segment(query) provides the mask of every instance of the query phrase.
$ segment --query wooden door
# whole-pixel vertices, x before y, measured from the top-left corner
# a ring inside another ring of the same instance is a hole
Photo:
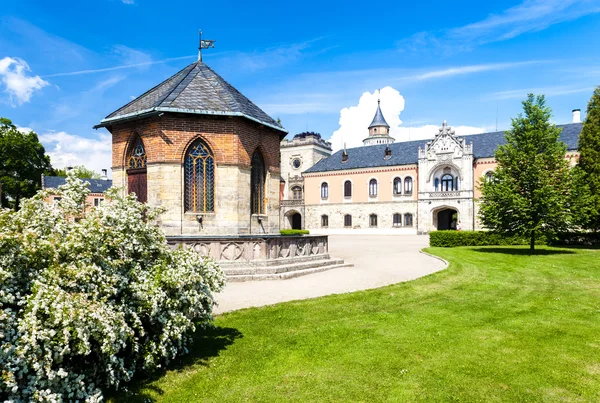
[[[147,177],[145,168],[140,168],[136,169],[131,169],[127,170],[128,180],[128,193],[135,193],[137,197],[138,201],[143,203],[147,202]]]

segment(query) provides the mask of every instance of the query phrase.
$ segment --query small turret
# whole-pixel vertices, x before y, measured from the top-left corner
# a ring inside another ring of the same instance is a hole
[[[376,112],[374,117],[371,123],[368,128],[369,132],[369,136],[363,140],[363,145],[389,144],[393,143],[395,139],[389,136],[389,131],[390,127],[387,123],[382,113],[380,106],[380,100],[378,100],[378,104]]]

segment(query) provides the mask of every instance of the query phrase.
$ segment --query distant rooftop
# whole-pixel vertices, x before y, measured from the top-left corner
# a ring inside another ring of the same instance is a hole
[[[348,159],[342,163],[342,149],[332,155],[319,161],[312,167],[304,172],[312,173],[353,169],[403,165],[418,164],[418,147],[424,148],[431,139],[402,142],[398,142],[386,145],[373,145],[347,149]],[[472,142],[474,158],[486,158],[494,156],[497,147],[505,143],[505,131],[498,131],[473,135],[455,136],[459,138],[464,138],[468,144]],[[559,140],[565,143],[568,151],[573,151],[577,150],[579,135],[583,126],[581,122],[556,126],[562,130]],[[390,159],[384,159],[386,146],[392,151]]]
[[[284,133],[288,133],[282,126],[200,60],[189,65],[174,75],[109,115],[94,128],[110,126],[115,123],[137,117],[154,115],[163,112],[169,112],[208,115],[235,116],[244,117]]]
[[[94,179],[79,179],[85,182],[89,182],[89,188],[91,193],[105,193],[108,189],[112,187],[112,180]],[[52,176],[44,176],[42,185],[44,189],[51,188],[55,189],[62,185],[66,185],[66,177]]]

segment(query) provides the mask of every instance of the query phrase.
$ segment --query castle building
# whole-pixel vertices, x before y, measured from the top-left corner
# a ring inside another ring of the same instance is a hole
[[[505,143],[505,133],[501,131],[464,136],[457,136],[454,130],[444,121],[431,140],[396,142],[389,135],[389,125],[385,122],[379,103],[374,118],[369,128],[369,135],[363,142],[365,146],[341,150],[319,161],[312,166],[302,168],[302,198],[289,199],[289,193],[281,201],[283,215],[299,214],[295,222],[312,233],[343,234],[359,233],[390,234],[424,234],[433,230],[456,229],[458,224],[464,230],[482,229],[477,217],[480,180],[490,178],[496,166],[494,154],[498,146]],[[573,124],[557,125],[562,131],[560,138],[567,146],[567,157],[574,165],[578,157],[577,147],[579,134],[582,128],[577,109],[573,114]],[[295,154],[295,139],[286,143],[285,154],[282,147],[282,160]],[[310,153],[311,147],[317,148],[317,144],[303,145],[303,152]]]
[[[113,185],[136,194],[139,201],[145,202],[154,207],[164,207],[167,211],[160,216],[160,225],[168,235],[223,235],[274,233],[279,231],[279,213],[280,165],[279,144],[288,131],[243,95],[199,59],[174,75],[109,115],[95,127],[106,127],[112,135],[112,169]]]

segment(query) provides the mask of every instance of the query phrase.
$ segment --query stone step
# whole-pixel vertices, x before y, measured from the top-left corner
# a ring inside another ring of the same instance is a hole
[[[241,275],[274,274],[282,273],[307,269],[312,268],[327,266],[335,264],[342,264],[345,262],[341,259],[337,259],[334,258],[330,259],[324,259],[290,263],[271,266],[243,267],[236,268],[230,267],[221,267],[227,276]]]
[[[224,261],[218,262],[223,270],[254,267],[259,268],[278,266],[283,266],[291,264],[308,262],[325,261],[330,259],[329,253],[314,255],[306,256],[297,256],[290,258],[283,258],[263,260],[249,261],[240,260],[238,261]]]
[[[227,282],[233,282],[260,281],[267,280],[283,280],[321,272],[337,268],[352,267],[353,264],[342,263],[310,268],[301,270],[290,271],[282,273],[265,274],[235,275],[227,276]]]

